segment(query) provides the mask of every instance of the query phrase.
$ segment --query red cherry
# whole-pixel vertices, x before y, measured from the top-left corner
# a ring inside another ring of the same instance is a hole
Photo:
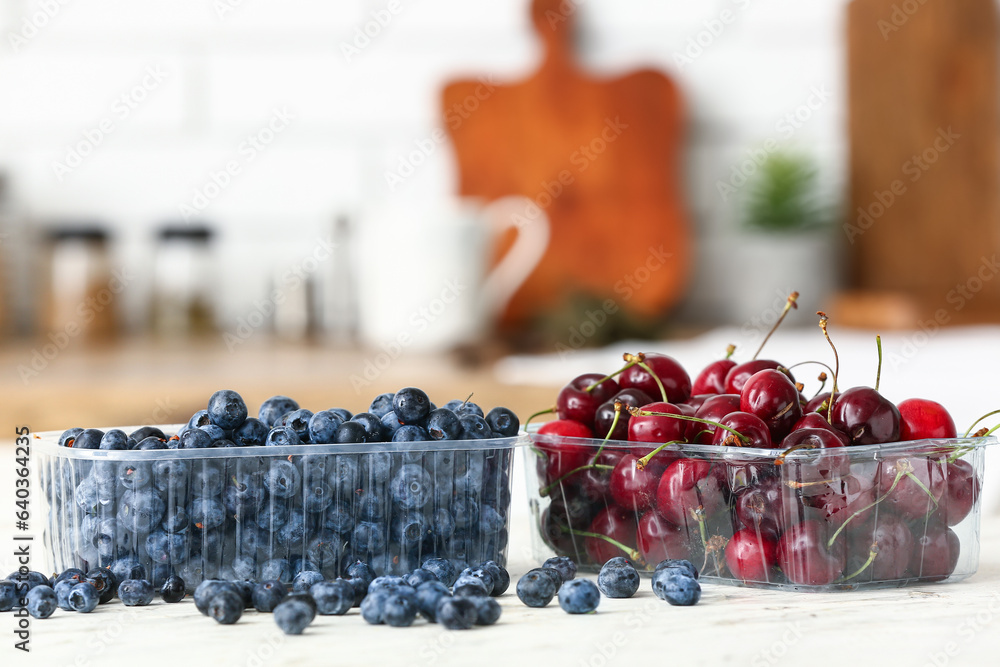
[[[591,502],[604,502],[611,494],[611,479],[613,470],[625,455],[625,452],[605,448],[593,461],[593,466],[587,468],[576,475],[569,477],[579,488],[579,494]],[[611,470],[597,466],[612,466]]]
[[[637,528],[637,536],[638,550],[647,564],[655,564],[666,559],[690,559],[692,555],[691,544],[687,533],[684,529],[669,522],[653,510],[643,515],[639,520]]]
[[[645,363],[656,375],[660,379],[666,393],[666,400],[671,403],[680,403],[685,401],[692,395],[692,384],[689,375],[675,359],[666,355],[652,353],[645,355]],[[649,372],[638,366],[632,366],[622,373],[619,380],[622,388],[638,388],[653,397],[662,398],[661,392],[658,385]]]
[[[833,547],[827,548],[827,537],[823,522],[808,520],[791,526],[781,537],[778,543],[778,563],[788,580],[794,584],[817,586],[829,585],[843,574],[846,561],[842,540],[835,542]]]
[[[683,440],[683,437],[687,421],[659,415],[638,415],[631,418],[628,428],[628,440],[638,442],[646,442],[662,444],[667,442]],[[682,415],[682,410],[673,404],[665,403],[652,403],[642,407],[644,411]]]
[[[850,445],[849,440],[845,434],[837,430],[829,423],[824,415],[816,412],[812,412],[803,415],[793,426],[792,431],[808,428],[816,428],[829,430],[840,438],[845,446]]]
[[[802,503],[819,511],[820,516],[836,529],[848,520],[861,523],[867,520],[875,511],[873,504],[877,498],[878,465],[871,462],[861,462],[851,465],[851,474],[834,478],[825,484],[806,487],[800,490]]]
[[[725,383],[727,374],[732,368],[736,366],[736,362],[731,359],[721,359],[711,363],[702,370],[693,383],[692,390],[693,394],[724,394],[726,386]]]
[[[901,456],[887,459],[882,462],[879,480],[879,494],[886,495],[885,504],[901,517],[908,519],[920,519],[938,507],[947,490],[947,465],[944,460],[921,456]],[[895,482],[895,488],[890,492],[889,490]]]
[[[768,449],[772,448],[770,433],[766,425],[758,416],[744,412],[739,411],[728,414],[717,422],[732,429],[743,435],[743,439],[739,438],[726,429],[716,428],[710,444],[718,446],[745,447]]]
[[[591,523],[587,530],[592,533],[608,537],[630,548],[635,548],[635,544],[637,525],[634,512],[612,505],[607,507],[598,514]],[[626,555],[620,548],[603,539],[592,537],[585,537],[584,544],[586,553],[592,564],[602,565],[613,557]]]
[[[773,441],[779,441],[789,433],[802,414],[798,390],[785,374],[773,369],[765,369],[754,374],[745,382],[740,394],[740,410],[760,417],[767,425]]]
[[[900,433],[900,440],[907,441],[925,439],[948,439],[957,437],[957,432],[953,419],[946,409],[939,403],[925,399],[912,398],[902,401],[897,407],[901,418]]]
[[[537,430],[538,434],[574,438],[593,438],[593,431],[586,425],[574,420],[563,419],[546,422]]]
[[[556,403],[556,414],[561,419],[572,419],[589,426],[593,426],[595,413],[598,407],[620,390],[614,379],[601,380],[606,376],[592,373],[578,376],[562,389],[558,395]],[[597,386],[589,391],[586,390],[599,381]]]
[[[762,370],[769,369],[777,369],[780,365],[777,361],[757,359],[739,364],[731,368],[727,374],[725,382],[725,393],[740,394],[744,384],[754,374]]]
[[[900,433],[900,414],[897,408],[874,389],[867,387],[854,387],[843,392],[834,403],[831,425],[848,435],[852,445],[865,445],[885,443],[898,441]]]
[[[914,550],[912,550],[907,571],[908,575],[926,580],[934,581],[944,579],[951,575],[957,565],[960,552],[960,541],[956,533],[942,523],[933,521],[927,524],[923,534],[916,537]]]
[[[678,405],[684,405],[689,406],[692,410],[692,414],[702,407],[703,404],[709,399],[715,396],[714,394],[693,394],[683,403]]]
[[[705,521],[723,509],[726,504],[723,480],[722,466],[702,459],[679,459],[671,464],[661,476],[656,493],[656,506],[661,515],[673,524],[697,531],[699,521]]]
[[[628,436],[628,423],[632,417],[626,408],[633,407],[642,407],[654,401],[642,391],[635,389],[626,389],[620,391],[613,397],[599,406],[595,414],[595,432],[602,438],[607,437],[615,418],[615,401],[620,401],[622,405],[622,410],[619,416],[617,424],[609,439],[614,440],[626,440]]]
[[[725,559],[728,567],[733,577],[745,582],[766,582],[771,580],[771,572],[777,561],[777,542],[774,536],[768,532],[759,533],[748,528],[744,528],[734,534],[726,546],[725,553]]]
[[[592,436],[589,428],[577,422],[569,420],[558,420],[549,422],[539,428],[538,435],[534,440],[535,447],[545,455],[538,457],[537,468],[539,479],[544,480],[544,485],[548,485],[560,479],[569,472],[587,464],[595,451],[589,443],[574,441],[578,438],[588,438]]]
[[[975,502],[979,498],[981,485],[972,465],[965,460],[959,459],[947,464],[947,504],[946,509],[947,523],[950,527],[957,525],[969,515]]]
[[[858,530],[849,532],[848,543],[848,571],[853,572],[859,569],[870,559],[873,546],[876,554],[869,567],[861,574],[851,579],[851,583],[875,580],[896,580],[904,578],[913,552],[915,541],[911,531],[904,521],[886,512],[878,515],[877,522],[874,528],[870,522],[860,525]]]
[[[718,422],[731,413],[739,411],[740,396],[733,394],[720,394],[707,399],[695,413],[695,417],[710,421]],[[685,435],[689,442],[701,444],[710,444],[717,427],[713,424],[708,424],[696,422],[687,422]]]
[[[754,485],[746,487],[736,495],[734,507],[736,515],[744,527],[755,532],[766,532],[776,536],[781,532],[781,528],[787,523],[784,508],[784,495],[789,494],[790,498],[794,498],[782,484],[780,478],[776,477],[764,480]]]
[[[824,416],[827,414],[827,409],[830,405],[826,402],[831,398],[831,392],[823,392],[810,399],[803,408],[803,414],[807,414],[816,412],[823,408],[821,412]],[[838,397],[842,394],[838,391],[837,395]],[[823,406],[825,402],[827,407]]]
[[[813,450],[804,458],[794,457],[785,459],[786,477],[792,481],[804,483],[820,482],[849,474],[850,470],[850,457],[844,442],[831,430],[806,428],[791,432],[781,443],[781,449],[788,450],[793,448]]]
[[[636,456],[629,454],[621,458],[611,473],[610,480],[610,493],[612,498],[619,506],[633,511],[637,515],[643,513],[653,505],[657,488],[663,468],[652,464],[641,469],[636,465],[638,460]]]

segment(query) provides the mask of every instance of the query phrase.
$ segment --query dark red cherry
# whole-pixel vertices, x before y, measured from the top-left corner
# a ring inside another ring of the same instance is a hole
[[[933,581],[944,579],[951,575],[957,565],[960,552],[960,541],[956,533],[941,522],[933,521],[927,523],[923,533],[916,536],[914,548],[911,553],[907,575]]]
[[[743,386],[750,377],[761,370],[770,369],[777,369],[780,365],[777,361],[757,359],[739,364],[731,368],[727,374],[725,382],[725,389],[724,393],[740,394]]]
[[[862,523],[875,513],[873,505],[877,497],[876,488],[878,473],[878,466],[864,463],[852,465],[852,474],[856,469],[858,473],[837,477],[824,484],[802,488],[799,493],[803,503],[819,511],[819,516],[836,529],[847,521]]]
[[[687,421],[666,416],[656,415],[636,415],[629,421],[628,432],[628,440],[638,442],[645,442],[663,444],[667,442],[683,440]],[[641,408],[645,411],[683,415],[683,411],[673,404],[663,403],[651,403]]]
[[[712,438],[711,444],[718,446],[743,447],[766,449],[772,449],[772,443],[769,430],[764,422],[758,416],[740,411],[730,413],[717,422],[736,431],[745,437],[739,438],[730,431],[717,427]]]
[[[604,375],[591,373],[579,376],[573,380],[561,390],[557,397],[556,404],[556,414],[561,419],[572,419],[588,426],[593,426],[596,409],[620,390],[614,378],[605,380],[588,392],[587,389],[604,378]]]
[[[725,554],[726,563],[733,577],[744,582],[767,582],[772,579],[771,573],[777,561],[777,541],[773,534],[766,532],[756,532],[748,527],[736,532],[726,545]]]
[[[900,429],[900,414],[896,406],[886,399],[874,389],[867,387],[854,387],[843,392],[834,403],[832,418],[832,425],[847,435],[852,445],[868,445],[899,441]]]
[[[664,468],[652,462],[641,470],[637,465],[638,458],[630,453],[621,458],[611,473],[610,480],[610,493],[613,500],[621,507],[631,510],[637,515],[644,513],[654,504],[657,487]]]
[[[684,403],[679,404],[689,406],[692,410],[692,414],[698,410],[706,401],[716,395],[713,394],[700,394],[696,395],[692,394]]]
[[[947,474],[947,465],[944,459],[922,456],[900,456],[885,459],[882,463],[879,481],[879,494],[886,496],[884,502],[887,508],[906,519],[920,519],[938,507],[945,495],[948,487]],[[897,482],[895,488],[890,492],[893,482]]]
[[[693,383],[692,390],[693,394],[721,394],[725,393],[727,373],[736,366],[736,362],[731,359],[721,359],[711,363],[702,370]]]
[[[637,535],[638,550],[647,564],[653,565],[665,559],[691,559],[692,551],[690,537],[684,529],[669,522],[655,511],[649,511],[638,520]]]
[[[615,418],[615,401],[620,401],[622,405],[622,410],[616,426],[609,439],[614,440],[628,440],[628,423],[632,417],[626,408],[633,407],[641,407],[653,402],[650,397],[640,390],[636,389],[624,389],[615,394],[612,398],[599,406],[595,414],[595,432],[602,439],[607,437]]]
[[[953,419],[946,409],[939,403],[930,400],[913,398],[902,401],[897,407],[900,415],[900,439],[904,441],[927,439],[948,439],[957,437],[957,432]]]
[[[556,494],[549,506],[542,513],[540,520],[540,532],[545,543],[558,553],[570,556],[575,559],[579,558],[577,551],[582,547],[580,538],[573,535],[570,530],[586,530],[593,518],[599,510],[599,506],[586,500],[579,493]]]
[[[846,562],[844,544],[842,540],[837,540],[831,547],[827,547],[828,534],[824,523],[814,520],[808,520],[791,526],[778,540],[778,554],[777,561],[783,572],[791,583],[803,585],[822,586],[831,584],[843,574]]]
[[[766,532],[776,536],[781,532],[782,528],[786,523],[783,498],[787,493],[792,498],[790,490],[783,486],[780,479],[776,477],[764,480],[755,485],[746,487],[736,494],[734,507],[736,515],[743,526],[756,532]]]
[[[812,412],[803,415],[796,423],[791,430],[794,431],[806,428],[817,428],[829,430],[840,438],[846,447],[849,445],[849,440],[846,435],[836,429],[829,423],[824,415],[816,412]]]
[[[781,449],[786,450],[794,448],[798,450],[810,450],[805,454],[797,456],[790,456],[784,459],[785,475],[788,480],[800,483],[815,483],[846,475],[850,472],[850,456],[845,444],[838,435],[827,429],[806,428],[791,432],[781,443]]]
[[[608,537],[630,548],[635,548],[637,524],[634,512],[612,505],[598,513],[588,528],[588,532]],[[618,556],[628,556],[620,548],[605,540],[593,537],[585,537],[584,544],[586,553],[592,564],[601,565],[612,558]]]
[[[575,420],[560,420],[547,421],[536,431],[541,435],[555,436],[567,438],[593,438],[593,432],[590,427]]]
[[[707,399],[695,413],[695,417],[711,421],[718,422],[724,417],[739,410],[740,396],[735,394],[720,394]],[[689,442],[701,444],[710,444],[717,427],[715,425],[696,422],[687,422],[685,435]]]
[[[579,487],[579,494],[592,502],[604,502],[611,494],[611,477],[614,468],[626,454],[625,452],[605,448],[592,461],[588,460],[587,468],[569,478]],[[608,470],[605,466],[611,466],[612,470]]]
[[[825,416],[827,414],[828,402],[824,408],[824,403],[830,399],[831,392],[822,392],[808,401],[803,408],[803,414],[813,413],[819,411]],[[838,397],[842,394],[838,391],[837,395]]]
[[[913,535],[906,523],[889,512],[879,513],[875,526],[870,522],[860,524],[856,530],[848,529],[847,537],[848,561],[847,570],[852,573],[858,570],[868,562],[874,548],[875,556],[870,565],[859,575],[851,579],[850,584],[874,580],[897,580],[905,577],[915,543]]]
[[[724,473],[721,465],[703,459],[679,459],[671,464],[662,474],[656,491],[656,506],[661,515],[673,524],[692,530],[698,530],[698,523],[706,520],[722,510],[726,505],[724,486]]]
[[[771,369],[765,369],[754,374],[745,382],[740,394],[740,410],[758,416],[768,426],[772,441],[779,441],[785,437],[802,415],[798,389],[784,373]]]
[[[652,353],[645,355],[645,363],[656,375],[660,380],[666,392],[666,400],[671,403],[680,403],[685,401],[692,395],[692,385],[690,377],[683,367],[674,359],[666,355]],[[649,372],[638,366],[632,366],[621,374],[619,380],[621,388],[636,388],[657,399],[662,400],[661,392],[658,385]]]
[[[946,509],[947,523],[950,527],[958,524],[968,516],[980,494],[981,484],[972,465],[965,460],[959,459],[947,464],[947,489],[946,493],[947,501]]]

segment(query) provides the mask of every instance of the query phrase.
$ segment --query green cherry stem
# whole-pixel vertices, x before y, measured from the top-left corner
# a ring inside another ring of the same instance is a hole
[[[541,497],[546,497],[550,494],[554,487],[558,486],[568,478],[580,472],[591,469],[604,470],[613,470],[614,466],[602,464],[596,464],[592,463],[590,464],[578,467],[566,473],[548,485],[540,489],[539,493]]]
[[[669,402],[665,388],[661,380],[646,363],[641,361],[636,364],[650,374],[655,381],[657,385],[664,403],[669,403]]]
[[[886,493],[864,508],[858,510],[848,517],[834,533],[828,541],[827,548],[831,547],[838,536],[851,521],[866,511],[876,506],[887,498],[894,490],[904,475],[909,474],[912,469],[912,465],[905,459],[900,459],[897,465],[899,468],[892,484]]]
[[[608,432],[602,442],[599,448],[591,459],[591,465],[595,462],[603,450],[610,439],[620,419],[621,412],[623,408],[623,403],[619,400],[615,400],[614,409],[615,407],[615,415]]]
[[[751,359],[756,360],[771,337],[781,324],[791,309],[798,307],[796,302],[799,296],[799,292],[793,291],[788,297],[785,305],[779,317],[768,333]]]
[[[606,376],[588,386],[584,391],[586,393],[590,393],[593,389],[607,381],[614,378],[630,368],[644,361],[645,357],[641,352],[635,355],[626,352],[623,356],[623,360],[627,362],[624,366],[613,373]]]
[[[726,354],[725,359],[728,360],[732,357],[736,350],[736,345],[732,344],[729,344],[726,349]]]
[[[969,437],[969,436],[973,429],[977,425],[984,420],[990,417],[995,415],[1000,414],[1000,410],[994,410],[982,416],[975,421],[968,429],[965,433],[963,437]]]
[[[860,568],[851,574],[840,578],[836,583],[840,583],[848,581],[860,575],[870,567],[879,553],[878,543],[876,542],[871,545],[868,559]]]
[[[837,395],[839,368],[839,355],[828,333],[828,315],[822,311],[816,311],[820,317],[819,326],[823,333],[833,352],[835,360],[835,368],[833,374],[833,385],[829,405],[827,408],[827,421],[832,424],[832,412],[834,399]]]
[[[684,441],[670,441],[659,446],[651,452],[637,461],[636,466],[639,470],[643,470],[655,456],[668,446],[675,444],[684,444]]]
[[[645,561],[638,551],[627,546],[608,536],[586,531],[569,528],[564,530],[570,534],[603,540],[623,551],[634,563],[641,565],[645,565]]]
[[[879,390],[882,366],[883,358],[883,354],[881,340],[880,335],[876,335],[876,341],[878,356],[878,362],[876,379],[875,383],[874,388],[876,392]]]

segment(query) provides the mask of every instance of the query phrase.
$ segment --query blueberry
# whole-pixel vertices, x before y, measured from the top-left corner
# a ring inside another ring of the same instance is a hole
[[[652,588],[657,597],[666,601],[672,605],[683,606],[695,605],[700,599],[701,589],[698,581],[676,568],[665,568],[653,573]]]
[[[494,588],[494,580],[490,572],[482,568],[470,568],[463,570],[456,582],[456,586],[461,585],[466,579],[471,578],[476,579],[482,582],[486,591],[487,595],[492,595]]]
[[[247,419],[248,411],[246,404],[240,395],[234,391],[228,390],[221,390],[215,392],[209,399],[207,411],[212,423],[225,430],[232,430],[238,427]]]
[[[697,569],[690,561],[682,559],[667,559],[658,563],[655,567],[656,572],[666,569],[678,569],[688,576],[694,579],[699,579],[699,574]]]
[[[355,579],[360,579],[365,581],[365,590],[375,580],[376,575],[370,566],[366,563],[356,559],[353,563],[346,567],[345,573],[348,578]]]
[[[213,498],[194,498],[191,502],[187,509],[189,520],[194,526],[201,530],[206,531],[220,526],[225,522],[226,516],[226,509],[222,502]]]
[[[303,444],[298,435],[292,428],[281,426],[276,426],[271,429],[265,438],[265,446],[291,446]]]
[[[606,562],[600,571],[597,582],[600,590],[604,595],[610,598],[630,598],[635,594],[640,585],[640,578],[638,572],[625,557],[614,557]]]
[[[403,577],[391,575],[381,575],[372,580],[368,587],[368,593],[370,594],[381,590],[400,586],[406,583]]]
[[[491,625],[496,623],[499,619],[502,613],[502,609],[498,602],[492,597],[473,598],[476,607],[477,615],[476,625]]]
[[[415,464],[407,464],[402,466],[393,478],[390,485],[392,497],[397,506],[402,509],[419,509],[425,506],[430,499],[433,493],[431,476],[420,466]]]
[[[393,400],[393,410],[402,424],[421,424],[431,411],[431,402],[426,393],[417,388],[407,387],[395,393]]]
[[[492,430],[503,437],[512,437],[517,436],[520,426],[519,418],[509,409],[502,407],[497,407],[490,411],[486,416],[486,420]]]
[[[362,425],[367,435],[368,442],[380,442],[385,440],[385,432],[381,421],[381,417],[370,413],[360,413],[353,416],[351,421]]]
[[[220,624],[226,625],[236,623],[242,615],[244,609],[244,605],[242,595],[229,589],[224,589],[217,592],[207,603],[206,614],[215,620]]]
[[[199,427],[185,431],[180,437],[179,448],[184,449],[201,449],[213,447],[213,438],[208,432]]]
[[[303,486],[302,495],[302,509],[310,513],[318,513],[323,512],[334,502],[334,491],[326,482],[315,480],[309,484]]]
[[[343,615],[353,606],[355,598],[354,586],[344,579],[337,579],[332,581],[323,581],[313,584],[309,590],[310,594],[316,602],[318,613],[322,615]]]
[[[493,431],[483,417],[476,415],[463,415],[459,417],[462,430],[461,438],[465,440],[484,439],[489,439],[494,437]]]
[[[408,512],[395,516],[390,527],[391,539],[407,550],[419,546],[430,533],[430,527],[424,514],[419,512]]]
[[[213,442],[213,446],[218,446],[217,444],[219,441],[228,439],[228,432],[213,423],[199,427],[199,429],[209,434]]]
[[[83,432],[83,428],[71,428],[64,431],[59,438],[59,446],[66,447],[72,447],[74,444],[77,437]]]
[[[528,572],[520,578],[516,586],[516,593],[519,599],[526,605],[530,607],[543,607],[549,604],[556,592],[556,584],[551,576],[536,569]]]
[[[368,412],[369,412],[380,418],[393,410],[393,402],[395,394],[390,392],[381,394],[373,399],[370,405]]]
[[[266,400],[261,404],[258,415],[258,419],[266,426],[270,428],[274,426],[278,419],[289,412],[299,409],[298,403],[292,399],[286,396],[276,395]]]
[[[555,570],[560,576],[562,582],[566,582],[575,578],[578,569],[576,563],[568,557],[564,556],[558,556],[547,559],[541,567]]]
[[[75,611],[83,613],[88,613],[94,610],[99,604],[99,597],[98,593],[91,583],[83,582],[73,585],[68,596],[69,606]]]
[[[129,606],[144,606],[148,605],[152,602],[154,595],[152,584],[149,581],[141,579],[129,579],[121,582],[118,587],[118,596],[124,605]]]
[[[165,580],[160,590],[162,600],[167,603],[174,603],[179,602],[186,596],[186,588],[184,580],[180,577],[176,575],[170,575]]]
[[[279,628],[287,635],[300,635],[312,621],[315,616],[315,611],[302,599],[289,599],[280,603],[274,610],[274,619]]]
[[[69,603],[68,596],[71,589],[76,585],[74,581],[64,580],[55,583],[55,585],[53,589],[56,595],[58,609],[59,608],[66,611],[73,611],[73,609]]]
[[[59,583],[60,581],[71,580],[74,584],[82,582],[85,578],[85,573],[82,569],[76,568],[68,568],[61,573],[55,578],[53,583]]]
[[[510,576],[507,570],[492,560],[488,560],[481,565],[483,569],[490,573],[494,581],[494,587],[491,595],[495,597],[503,594],[509,588],[510,582]]]
[[[199,467],[195,467],[191,475],[191,492],[193,497],[209,498],[221,494],[224,486],[224,478],[221,470],[213,465],[207,463]]]
[[[174,507],[168,506],[161,521],[161,525],[164,531],[171,533],[175,533],[183,531],[190,525],[190,519],[185,508],[178,506]]]
[[[361,601],[360,610],[363,619],[368,623],[373,625],[377,625],[383,623],[385,603],[390,594],[389,590],[383,589],[381,590],[369,591],[368,595]]]
[[[118,480],[126,489],[135,490],[141,489],[151,484],[153,477],[153,470],[151,465],[147,463],[129,462],[124,462],[119,464],[117,472],[118,476]]]
[[[558,592],[559,603],[563,610],[571,614],[582,614],[595,611],[600,601],[600,592],[597,586],[591,581],[587,579],[573,579],[563,583]]]
[[[150,436],[137,443],[133,450],[138,451],[159,450],[171,448],[180,448],[180,442],[179,438],[168,441],[163,440],[154,436]]]
[[[284,599],[287,595],[287,590],[285,586],[281,581],[275,580],[271,580],[261,582],[255,585],[252,594],[252,602],[255,609],[260,612],[268,613],[273,611]]]
[[[394,627],[407,627],[413,624],[416,618],[418,608],[413,598],[399,593],[390,593],[383,604],[383,622],[388,625]]]
[[[426,442],[431,440],[431,437],[427,430],[420,426],[414,425],[402,425],[393,433],[392,442]]]
[[[67,439],[66,446],[77,449],[100,449],[100,445],[104,435],[104,432],[97,429],[84,429],[73,439],[72,443]]]
[[[443,408],[439,408],[429,413],[426,422],[426,428],[432,439],[436,441],[449,440],[456,440],[461,438],[463,431],[463,426],[458,416],[450,410]]]
[[[54,590],[48,585],[40,585],[33,588],[27,593],[25,606],[29,614],[33,617],[39,619],[44,619],[50,617],[54,612],[58,606],[57,596]]]
[[[194,602],[198,611],[203,614],[207,614],[208,603],[216,594],[222,590],[229,590],[238,594],[239,592],[235,585],[228,581],[216,579],[204,579],[196,588],[193,595]]]
[[[337,428],[346,421],[338,414],[329,410],[317,412],[310,418],[308,428],[311,442],[315,444],[321,444],[334,443]]]
[[[111,563],[109,568],[114,575],[117,581],[123,581],[129,579],[147,579],[147,573],[146,568],[142,565],[138,559],[132,556],[128,556],[116,560]]]
[[[437,622],[450,630],[462,630],[472,628],[478,617],[476,601],[466,598],[442,598],[435,611]]]
[[[422,568],[431,572],[447,587],[452,586],[458,574],[453,565],[448,559],[436,557],[432,557],[425,560],[422,565]]]
[[[416,568],[405,577],[406,582],[411,586],[418,588],[420,584],[430,581],[439,581],[436,575],[430,571],[422,568]]]
[[[122,430],[116,429],[112,429],[104,434],[99,445],[99,449],[106,450],[124,450],[128,449],[128,437]]]
[[[196,428],[213,422],[212,421],[207,410],[202,409],[196,412],[189,420],[184,430],[192,428]],[[178,436],[182,434],[179,431]]]
[[[310,442],[309,423],[314,414],[313,412],[307,409],[298,409],[283,415],[276,425],[288,427],[295,431],[301,442],[306,443]]]
[[[442,599],[450,596],[448,588],[445,584],[435,580],[425,582],[417,586],[417,605],[421,615],[431,622],[436,622],[436,610],[437,606]]]
[[[293,582],[293,592],[298,593],[308,593],[313,585],[324,581],[324,577],[321,572],[313,570],[304,570],[295,575]]]
[[[357,457],[349,455],[334,456],[328,468],[327,481],[331,487],[337,490],[342,497],[349,498],[353,496],[359,487],[360,471],[360,464]]]
[[[115,596],[118,586],[118,582],[114,574],[107,568],[96,568],[87,572],[86,577],[86,581],[94,586],[100,597],[99,601],[101,605],[111,601]],[[109,521],[108,523],[114,524]]]
[[[232,435],[232,440],[236,445],[241,447],[254,446],[264,446],[265,440],[270,428],[258,418],[249,417],[239,426],[234,429]]]
[[[272,497],[285,499],[294,497],[299,493],[301,486],[299,471],[293,463],[284,459],[279,459],[271,462],[268,472],[264,480],[264,484]]]
[[[489,592],[485,584],[481,580],[468,576],[464,577],[460,576],[453,588],[452,593],[455,598],[466,597],[489,597]]]
[[[153,473],[153,484],[161,491],[182,496],[190,477],[190,467],[187,461],[166,459],[154,462],[152,467]],[[221,476],[219,480],[221,489]]]
[[[0,612],[10,611],[19,605],[18,585],[13,581],[9,580],[2,580],[0,583]]]
[[[369,441],[369,435],[363,424],[351,421],[347,421],[338,426],[334,435],[334,442],[338,444],[354,444],[365,443]]]
[[[394,412],[390,411],[383,415],[380,420],[382,425],[385,439],[391,441],[394,435],[402,425],[400,423]]]
[[[436,509],[432,517],[431,526],[431,530],[435,538],[441,543],[445,542],[455,533],[455,520],[453,515],[447,509],[443,508]]]
[[[166,441],[167,437],[161,429],[151,426],[145,426],[137,429],[128,435],[129,449],[133,449],[138,443],[150,437],[154,437]]]

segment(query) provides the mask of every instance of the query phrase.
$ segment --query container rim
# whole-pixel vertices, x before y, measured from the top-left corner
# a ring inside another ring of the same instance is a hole
[[[64,431],[47,431],[32,433],[33,444],[40,453],[67,459],[129,461],[149,461],[185,459],[207,459],[349,454],[396,453],[407,451],[469,451],[507,449],[531,445],[527,433],[522,429],[517,436],[491,439],[439,441],[430,441],[406,444],[418,445],[401,449],[400,443],[317,444],[304,444],[285,446],[219,447],[200,449],[119,450],[82,449],[62,447],[57,442]],[[186,424],[161,424],[152,426],[158,428],[168,435],[174,434]],[[140,426],[110,426],[99,430],[120,429],[128,433]]]
[[[784,457],[785,461],[807,461],[818,456],[826,456],[832,454],[847,454],[854,458],[877,457],[881,455],[929,449],[928,454],[943,453],[935,450],[951,451],[962,448],[976,449],[999,444],[996,436],[976,437],[965,437],[959,436],[955,438],[927,439],[868,445],[855,445],[844,447],[842,452],[838,450],[797,450],[789,453]],[[663,451],[703,454],[710,458],[750,458],[773,459],[786,450],[782,448],[768,449],[683,443],[666,445]],[[599,448],[603,445],[617,449],[648,449],[659,446],[655,443],[614,440],[605,441],[599,438],[581,438],[537,433],[542,424],[528,425],[526,435],[533,444],[540,441],[544,443],[565,442],[579,446]]]

